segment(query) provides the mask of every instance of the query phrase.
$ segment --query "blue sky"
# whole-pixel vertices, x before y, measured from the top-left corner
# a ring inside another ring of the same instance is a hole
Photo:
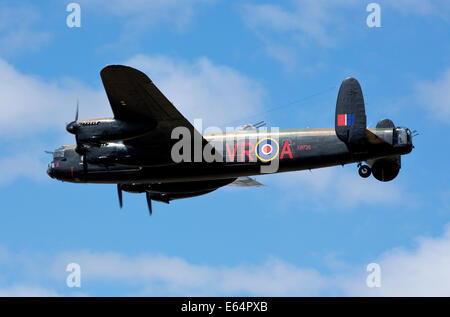
[[[113,0],[78,1],[81,7],[81,28],[68,28],[66,22],[68,1],[0,1],[0,295],[61,295],[65,296],[190,295],[450,295],[450,197],[447,135],[450,121],[450,5],[444,1],[378,1],[381,8],[381,28],[369,28],[366,24],[368,1],[347,0],[325,1],[294,0],[281,2],[200,0],[168,1]],[[45,172],[50,157],[43,152],[75,141],[65,132],[65,124],[73,119],[77,97],[80,102],[80,118],[99,117],[111,114],[98,72],[107,64],[125,63],[143,70],[189,119],[202,118],[206,124],[223,128],[265,120],[269,125],[282,128],[333,127],[336,97],[340,82],[349,75],[358,78],[364,91],[369,126],[374,127],[379,120],[386,117],[421,134],[414,139],[415,150],[404,158],[400,175],[390,183],[378,183],[374,178],[360,179],[355,165],[327,169],[257,177],[265,186],[261,188],[224,188],[204,196],[166,204],[154,203],[153,217],[148,216],[144,195],[124,194],[124,210],[119,209],[115,186],[68,184],[49,179]],[[66,287],[66,265],[72,262],[80,263],[82,288]],[[381,288],[366,287],[366,265],[372,262],[381,264]]]

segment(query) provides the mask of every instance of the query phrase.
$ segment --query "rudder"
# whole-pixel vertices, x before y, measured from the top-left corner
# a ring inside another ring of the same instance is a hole
[[[353,78],[347,78],[342,83],[339,90],[336,106],[335,121],[335,128],[336,134],[341,141],[351,145],[356,145],[364,138],[366,127],[366,118],[364,100],[361,88],[357,80]]]

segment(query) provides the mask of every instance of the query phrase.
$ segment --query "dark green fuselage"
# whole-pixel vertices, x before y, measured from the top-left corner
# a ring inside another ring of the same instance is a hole
[[[125,184],[148,183],[174,183],[226,179],[234,179],[240,176],[246,176],[266,174],[262,169],[263,165],[272,173],[311,169],[359,162],[409,153],[413,149],[411,137],[402,144],[396,141],[395,129],[366,129],[366,142],[359,147],[350,149],[348,145],[336,137],[335,129],[330,129],[307,129],[281,130],[277,133],[263,132],[256,130],[234,132],[230,134],[214,134],[204,135],[205,139],[211,142],[223,141],[222,148],[222,160],[214,162],[189,162],[158,164],[151,166],[140,165],[132,166],[128,160],[126,164],[120,163],[121,155],[125,158],[130,156],[138,162],[141,161],[132,148],[127,148],[122,145],[107,145],[97,148],[96,157],[102,157],[102,151],[120,158],[117,163],[108,162],[108,156],[104,155],[106,163],[94,164],[88,164],[87,172],[84,170],[81,156],[75,150],[75,146],[64,147],[63,155],[55,158],[49,165],[48,173],[51,177],[64,181],[80,183],[118,183]],[[273,147],[278,147],[278,154],[269,161],[263,161],[258,157],[256,147],[258,141],[269,137],[277,142]],[[139,155],[167,157],[167,153],[146,152],[141,149]],[[273,168],[269,169],[270,164]]]

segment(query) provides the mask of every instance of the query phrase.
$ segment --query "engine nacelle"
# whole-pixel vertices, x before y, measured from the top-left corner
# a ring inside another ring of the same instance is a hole
[[[129,122],[112,119],[92,119],[90,120],[80,120],[72,122],[66,126],[67,131],[76,135],[78,144],[95,145],[106,143],[126,140],[138,137],[147,134],[155,128],[155,124],[151,122]]]
[[[377,159],[371,162],[368,162],[371,166],[372,173],[375,178],[380,181],[387,182],[393,180],[399,173],[401,166],[401,156],[393,156],[395,157],[390,157]]]
[[[89,164],[96,164],[113,165],[119,163],[121,159],[125,158],[128,154],[128,149],[124,144],[118,143],[109,143],[107,144],[103,144],[99,146],[92,146],[85,149],[86,153],[86,159]]]

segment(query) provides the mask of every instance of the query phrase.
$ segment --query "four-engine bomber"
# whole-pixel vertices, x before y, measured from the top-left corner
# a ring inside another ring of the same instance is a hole
[[[130,67],[118,65],[104,67],[100,74],[115,118],[78,120],[78,107],[75,120],[67,125],[67,131],[75,135],[76,145],[58,147],[53,154],[53,159],[48,168],[49,176],[64,181],[80,183],[116,183],[121,207],[122,207],[122,191],[146,194],[150,212],[152,200],[168,203],[172,200],[206,194],[226,185],[247,186],[262,186],[249,176],[278,172],[284,172],[358,163],[360,177],[368,177],[372,174],[378,181],[392,181],[398,174],[401,167],[401,156],[413,151],[412,133],[408,128],[398,127],[389,119],[380,120],[375,128],[367,129],[363,95],[358,81],[351,77],[342,82],[337,99],[334,128],[316,129],[270,130],[250,126],[231,133],[218,133],[201,135],[158,89],[144,73]],[[177,129],[181,129],[186,134],[173,133]],[[205,153],[210,153],[214,159],[205,158]]]

